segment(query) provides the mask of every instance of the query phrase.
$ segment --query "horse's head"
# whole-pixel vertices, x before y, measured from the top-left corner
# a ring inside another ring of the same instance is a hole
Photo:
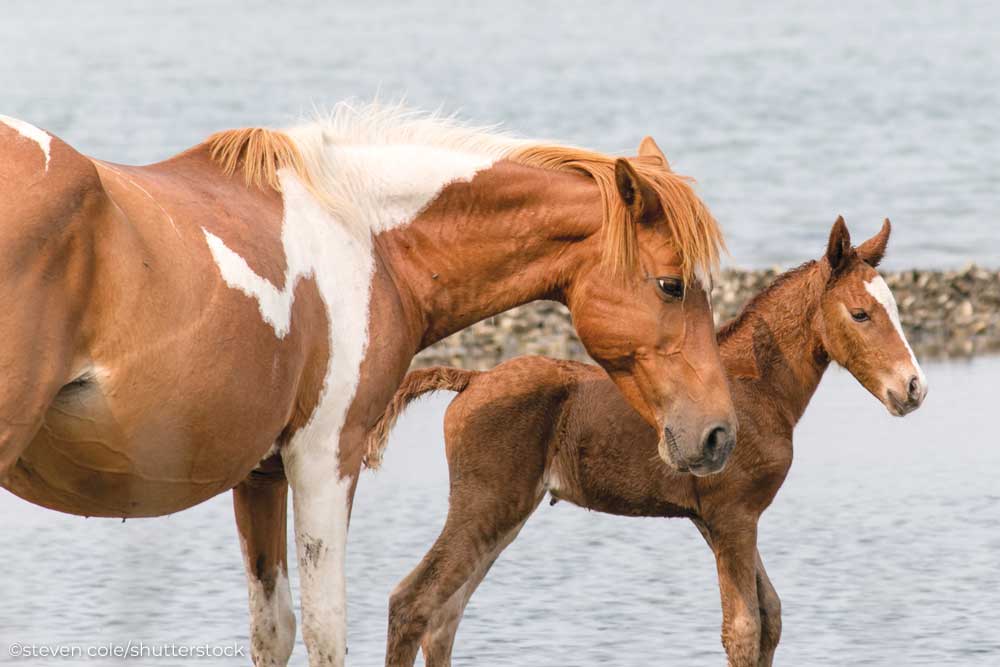
[[[566,295],[576,329],[589,354],[604,367],[634,409],[660,434],[659,455],[672,467],[697,474],[707,474],[721,470],[735,442],[736,418],[717,347],[709,295],[711,274],[722,242],[716,223],[684,179],[670,171],[665,159],[650,138],[643,142],[637,160],[618,159],[614,166],[613,199],[605,204],[604,263],[595,263],[577,275]]]
[[[884,255],[891,230],[890,221],[886,219],[879,233],[856,248],[852,247],[849,232],[842,218],[838,218],[831,231],[825,261],[830,265],[830,277],[822,298],[818,326],[823,345],[831,359],[848,369],[858,381],[885,405],[892,415],[902,416],[918,408],[927,394],[927,382],[902,330],[895,300],[887,284],[875,269]]]

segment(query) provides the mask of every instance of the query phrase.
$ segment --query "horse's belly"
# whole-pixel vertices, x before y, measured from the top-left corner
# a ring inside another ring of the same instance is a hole
[[[21,457],[5,483],[6,488],[29,502],[60,511],[84,516],[139,517],[158,516],[186,509],[233,487],[249,473],[268,446],[266,442],[220,456],[217,442],[190,420],[181,418],[177,411],[145,412],[141,418],[117,419],[109,406],[88,396],[76,396],[68,400],[58,399],[49,411],[42,429]]]

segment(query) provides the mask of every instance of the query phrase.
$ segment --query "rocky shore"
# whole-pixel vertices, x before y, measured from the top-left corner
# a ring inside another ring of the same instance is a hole
[[[902,323],[915,353],[920,359],[963,358],[1000,351],[1000,272],[971,265],[959,271],[910,270],[883,274],[898,302]],[[566,307],[554,302],[535,302],[478,323],[428,348],[415,358],[414,367],[441,364],[470,368],[485,369],[512,357],[524,354],[540,354],[569,359],[588,360],[587,354],[574,333]],[[724,272],[713,293],[717,324],[732,318],[747,300],[768,285],[780,271],[776,269],[746,271],[732,270]]]

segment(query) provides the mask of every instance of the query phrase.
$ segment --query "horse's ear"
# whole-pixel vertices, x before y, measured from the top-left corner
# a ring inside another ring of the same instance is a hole
[[[826,258],[835,274],[845,267],[852,251],[850,235],[843,217],[839,216],[832,228],[828,242]]]
[[[665,155],[651,136],[646,136],[640,143],[637,154],[641,157],[651,157],[658,158],[662,163],[665,168],[670,169],[669,163]]]
[[[881,230],[875,235],[857,247],[856,251],[860,259],[874,268],[878,266],[884,255],[891,231],[891,223],[887,217],[883,223]]]
[[[615,181],[620,197],[628,210],[633,221],[638,222],[643,220],[644,213],[652,209],[656,202],[656,195],[652,187],[635,169],[628,160],[619,157],[615,162]]]

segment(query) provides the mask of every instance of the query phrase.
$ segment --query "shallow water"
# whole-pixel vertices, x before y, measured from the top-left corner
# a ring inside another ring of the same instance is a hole
[[[923,409],[902,420],[893,418],[844,371],[830,370],[796,434],[796,459],[787,482],[761,523],[761,551],[783,603],[784,627],[778,665],[932,665],[993,666],[1000,664],[1000,495],[1000,451],[993,437],[995,406],[994,380],[1000,372],[1000,358],[969,363],[927,366],[931,392]],[[713,560],[694,527],[684,520],[628,519],[588,512],[564,503],[551,507],[544,503],[472,598],[457,640],[455,665],[535,666],[671,664],[693,666],[725,664],[718,634],[721,621]],[[0,580],[0,655],[11,642],[86,645],[133,642],[246,646],[247,613],[241,559],[227,495],[172,517],[127,522],[69,517],[41,510],[3,493],[0,504],[5,526],[0,552],[5,574]],[[362,478],[349,545],[350,662],[353,666],[382,664],[388,594],[419,560],[443,524],[448,492],[440,421],[448,394],[418,402],[402,419],[392,439],[383,472]],[[300,641],[291,664],[307,664]],[[22,664],[68,664],[65,659]],[[163,658],[156,665],[188,665]],[[241,665],[241,659],[209,663]],[[293,598],[299,598],[293,569]]]
[[[843,212],[858,234],[871,234],[885,215],[897,223],[888,266],[959,266],[970,260],[1000,266],[1000,237],[993,231],[1000,204],[1000,4],[978,1],[931,3],[844,1],[833,5],[787,2],[630,3],[626,10],[607,2],[402,3],[388,0],[348,3],[183,0],[169,3],[104,3],[5,1],[0,26],[0,112],[34,121],[95,156],[127,162],[154,162],[197,142],[215,130],[248,124],[283,124],[348,97],[406,98],[416,107],[456,111],[479,123],[500,123],[523,135],[555,138],[605,150],[633,152],[644,134],[655,136],[678,170],[698,177],[703,195],[727,229],[735,263],[744,266],[797,263],[817,254],[836,215]]]

